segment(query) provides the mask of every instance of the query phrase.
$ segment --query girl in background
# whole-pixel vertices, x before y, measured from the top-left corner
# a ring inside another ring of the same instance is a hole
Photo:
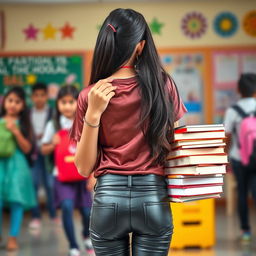
[[[17,237],[19,234],[23,218],[23,214],[24,210],[32,208],[36,205],[34,189],[29,166],[25,154],[27,154],[31,151],[32,145],[32,130],[25,100],[25,94],[22,88],[18,87],[14,87],[8,91],[3,100],[0,116],[0,122],[5,123],[5,127],[13,134],[17,145],[13,154],[9,157],[0,158],[0,236],[1,238],[2,226],[2,214],[4,205],[10,207],[11,219],[9,237],[7,243],[7,250],[17,250],[18,248]]]
[[[91,196],[91,192],[87,190],[93,187],[93,180],[86,181],[64,182],[59,181],[56,176],[54,186],[54,192],[56,207],[60,207],[62,211],[62,219],[64,230],[70,246],[69,256],[80,256],[80,252],[78,244],[76,240],[73,219],[73,212],[75,207],[79,209],[82,217],[84,243],[87,253],[93,253],[92,245],[89,236],[89,218],[92,201]],[[59,92],[56,101],[56,114],[55,118],[47,123],[46,129],[42,139],[42,146],[41,150],[44,155],[52,153],[55,149],[56,145],[60,143],[60,138],[57,133],[60,129],[70,129],[73,123],[77,106],[78,90],[73,86],[63,86]],[[54,174],[57,176],[58,171],[55,165]]]

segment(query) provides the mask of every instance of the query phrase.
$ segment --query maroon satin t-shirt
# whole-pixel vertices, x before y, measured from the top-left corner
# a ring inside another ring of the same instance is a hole
[[[99,130],[98,146],[99,152],[97,162],[94,168],[95,177],[109,173],[125,175],[144,174],[149,174],[164,175],[163,165],[152,165],[152,159],[150,156],[150,148],[145,139],[142,130],[136,125],[139,123],[141,106],[141,97],[139,91],[139,85],[135,76],[130,78],[113,80],[112,84],[117,87],[115,95],[110,101],[106,109],[101,117],[101,124]],[[83,118],[86,112],[88,104],[88,93],[93,85],[90,85],[82,90],[79,95],[75,120],[71,132],[71,136],[74,140],[79,141],[83,127]],[[179,98],[176,89],[170,80],[167,83],[168,92],[172,97],[174,105],[175,120],[179,120],[187,110]]]

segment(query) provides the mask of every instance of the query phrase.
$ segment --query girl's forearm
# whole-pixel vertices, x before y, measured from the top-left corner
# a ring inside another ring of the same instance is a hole
[[[19,129],[18,129],[13,133],[19,146],[21,149],[25,154],[29,153],[32,147],[32,145],[29,141],[29,140],[25,138]]]
[[[80,140],[77,145],[77,148],[75,156],[75,164],[80,174],[84,176],[89,176],[92,171],[97,159],[98,150],[97,145],[98,147],[98,139],[99,127],[95,128],[91,127],[85,123],[84,124]],[[85,118],[87,122],[93,125],[97,125],[100,121],[101,115],[99,114],[94,113],[89,110],[88,109],[85,115]]]
[[[53,151],[55,147],[55,145],[51,143],[47,144],[43,144],[41,147],[41,152],[43,155],[47,155],[53,152]]]

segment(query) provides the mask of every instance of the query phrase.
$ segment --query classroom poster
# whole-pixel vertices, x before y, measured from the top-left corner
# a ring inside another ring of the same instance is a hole
[[[50,103],[54,101],[61,86],[69,84],[75,85],[79,89],[83,88],[84,81],[84,60],[82,55],[73,54],[69,55],[61,54],[59,55],[26,55],[0,56],[0,95],[4,94],[11,86],[22,86],[27,94],[29,103],[32,85],[38,82],[43,82],[47,84]]]
[[[242,72],[245,73],[256,73],[256,53],[254,54],[246,54],[242,55]]]
[[[171,76],[174,80],[178,88],[181,97],[188,111],[188,113],[182,119],[180,123],[183,124],[200,124],[204,122],[204,107],[203,100],[204,88],[202,75],[203,73],[203,55],[198,53],[190,53],[186,54],[160,54],[161,59],[165,69]]]
[[[233,84],[234,83],[238,80],[239,72],[239,56],[236,54],[231,54],[229,55],[216,55],[215,58],[216,66],[215,64],[216,70],[215,69],[216,80],[217,84],[223,84],[228,85],[226,84],[231,84],[231,88]]]

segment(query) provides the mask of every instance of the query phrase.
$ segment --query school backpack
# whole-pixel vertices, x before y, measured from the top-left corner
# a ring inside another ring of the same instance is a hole
[[[253,169],[256,173],[256,111],[253,113],[249,114],[245,113],[243,109],[237,105],[231,107],[239,114],[242,119],[241,123],[240,124],[240,129],[238,134],[237,134],[239,150],[240,151],[241,161],[244,166],[248,166],[252,171]]]
[[[74,157],[76,149],[76,145],[75,142],[71,141],[69,137],[69,131],[64,129],[62,129],[57,133],[60,138],[60,143],[56,145],[54,152],[54,156],[55,164],[57,168],[58,172],[58,176],[57,177],[59,181],[64,182],[73,182],[78,181],[85,180],[85,177],[81,176],[78,172],[76,167],[74,163]]]
[[[0,157],[9,157],[15,152],[16,146],[16,142],[14,137],[12,133],[6,127],[6,123],[2,118],[0,121]]]

